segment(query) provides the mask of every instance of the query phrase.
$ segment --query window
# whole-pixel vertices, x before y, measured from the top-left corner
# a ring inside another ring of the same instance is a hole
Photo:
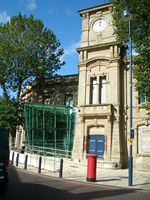
[[[147,97],[142,95],[139,95],[139,104],[146,104],[147,102]]]
[[[104,104],[102,103],[106,103],[106,76],[102,77],[100,77],[100,85],[99,98],[99,103]]]
[[[73,108],[73,94],[65,94],[65,105],[68,106],[72,106]]]
[[[94,104],[98,103],[101,104],[106,103],[106,76],[102,76],[104,77],[99,77],[99,82],[97,82],[97,77],[91,77],[90,82],[90,104]]]
[[[44,104],[50,104],[50,97],[48,96],[44,96]]]
[[[98,92],[97,88],[98,90],[97,78],[96,77],[92,77],[90,80],[91,84],[90,85],[90,104],[96,104],[97,96],[97,90]]]
[[[150,131],[150,126],[142,126],[138,128],[138,153],[141,154],[150,154],[150,144],[149,146],[150,140],[150,133],[149,135]]]

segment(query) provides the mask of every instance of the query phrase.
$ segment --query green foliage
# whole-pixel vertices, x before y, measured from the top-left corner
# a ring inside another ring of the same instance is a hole
[[[114,22],[115,28],[116,26],[115,32],[117,35],[118,39],[123,45],[127,45],[128,39],[128,22],[125,22],[122,17],[123,10],[128,6],[128,8],[130,8],[132,12],[131,27],[131,35],[135,50],[137,54],[134,58],[133,61],[134,66],[133,67],[134,77],[137,81],[135,86],[140,95],[148,97],[147,98],[147,102],[149,102],[150,102],[150,48],[150,1],[146,0],[121,0],[123,1],[118,0],[114,0],[113,3],[113,14]],[[149,103],[145,104],[145,109],[150,110]]]
[[[44,88],[44,82],[47,81],[56,74],[57,70],[65,63],[60,60],[64,50],[60,47],[60,43],[53,31],[49,29],[45,28],[41,20],[34,19],[32,15],[28,17],[26,15],[22,16],[20,12],[17,16],[12,17],[10,21],[5,24],[0,24],[0,86],[3,92],[3,96],[0,100],[0,125],[9,129],[14,136],[14,131],[17,125],[22,124],[22,106],[19,102],[22,89],[28,85],[32,85],[34,81],[34,88]],[[10,97],[12,93],[15,94],[13,101]]]
[[[19,101],[20,93],[22,88],[28,86],[26,85],[32,84],[33,80],[37,80],[38,84],[42,83],[41,80],[46,80],[52,77],[55,73],[65,62],[61,62],[60,57],[63,53],[63,49],[60,48],[60,43],[57,39],[55,34],[50,30],[45,28],[41,20],[36,20],[31,16],[27,18],[26,15],[22,16],[19,12],[18,16],[12,17],[10,21],[5,24],[1,24],[0,29],[0,84],[3,90],[5,97],[8,98],[10,91],[17,92],[17,101]]]
[[[16,128],[18,125],[22,125],[23,123],[22,119],[23,111],[22,107],[19,104],[15,99],[9,100],[5,99],[7,98],[1,97],[0,100],[0,126],[8,129],[10,134],[14,137],[16,132]]]

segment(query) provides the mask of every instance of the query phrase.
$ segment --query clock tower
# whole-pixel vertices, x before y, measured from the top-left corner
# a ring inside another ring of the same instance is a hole
[[[72,157],[76,160],[83,160],[86,158],[86,154],[91,153],[97,154],[99,163],[107,163],[115,166],[126,165],[127,158],[126,160],[127,151],[125,138],[123,127],[121,127],[122,120],[120,111],[121,97],[120,84],[121,86],[121,71],[120,67],[121,59],[121,48],[117,41],[114,31],[112,12],[112,4],[107,4],[79,11],[79,13],[82,19],[82,32],[81,47],[77,49],[79,56],[79,61],[78,65],[79,71],[78,107],[78,110],[76,118],[76,124]],[[124,140],[124,145],[120,142]]]
[[[109,43],[112,42],[116,42],[116,36],[114,35],[114,31],[112,15],[112,7],[107,5],[103,5],[105,6],[101,6],[101,9],[97,9],[100,7],[96,7],[89,9],[80,11],[80,14],[82,18],[82,34],[81,47],[90,46],[96,45]]]

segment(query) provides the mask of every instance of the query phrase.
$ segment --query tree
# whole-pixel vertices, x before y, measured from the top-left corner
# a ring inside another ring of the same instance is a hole
[[[134,66],[133,67],[134,77],[136,80],[136,84],[135,86],[140,95],[145,96],[146,96],[147,100],[147,104],[145,106],[146,109],[150,111],[150,55],[150,22],[150,1],[146,0],[114,0],[113,3],[113,12],[114,24],[116,28],[115,31],[117,35],[119,43],[120,41],[122,45],[127,45],[128,41],[128,25],[126,21],[125,23],[121,16],[126,6],[131,9],[132,14],[131,27],[132,39],[134,46],[134,48],[137,54],[138,55],[134,56],[133,61]]]
[[[50,30],[45,28],[41,20],[34,20],[32,15],[27,18],[26,15],[22,16],[19,12],[18,16],[12,17],[10,21],[5,24],[0,26],[0,83],[2,87],[6,99],[9,95],[10,91],[17,93],[17,101],[19,101],[20,94],[23,87],[25,87],[30,84],[32,84],[33,80],[37,81],[39,83],[41,79],[47,80],[56,74],[54,73],[65,63],[61,61],[60,57],[63,53],[63,49],[59,48],[60,47],[60,43],[57,39],[55,34]]]
[[[9,132],[13,139],[15,136],[16,132],[16,128],[18,125],[18,124],[22,125],[23,123],[23,117],[22,119],[23,112],[22,107],[17,103],[15,99],[9,100],[5,99],[7,98],[1,97],[0,98],[0,127],[4,127],[8,129]],[[19,111],[19,115],[18,116],[18,111]],[[22,109],[20,110],[18,109]]]
[[[32,15],[28,17],[26,15],[22,16],[20,12],[17,16],[12,17],[10,21],[4,24],[0,24],[0,85],[2,89],[3,93],[3,97],[8,105],[8,109],[17,109],[17,113],[18,117],[16,120],[15,115],[13,119],[20,123],[17,119],[21,116],[19,99],[22,90],[28,86],[34,87],[34,89],[38,88],[38,91],[44,87],[44,83],[50,80],[50,78],[55,76],[56,73],[64,63],[61,59],[63,52],[63,48],[60,48],[60,43],[53,31],[49,29],[45,28],[41,20],[34,19]],[[11,99],[11,94],[14,94],[15,101]],[[16,115],[16,112],[13,113]],[[15,104],[19,104],[16,106]]]

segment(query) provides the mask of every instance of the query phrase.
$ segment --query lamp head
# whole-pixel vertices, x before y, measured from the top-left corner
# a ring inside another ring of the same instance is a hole
[[[126,21],[128,21],[132,19],[132,13],[131,9],[130,9],[126,6],[125,10],[123,12],[122,18]]]

